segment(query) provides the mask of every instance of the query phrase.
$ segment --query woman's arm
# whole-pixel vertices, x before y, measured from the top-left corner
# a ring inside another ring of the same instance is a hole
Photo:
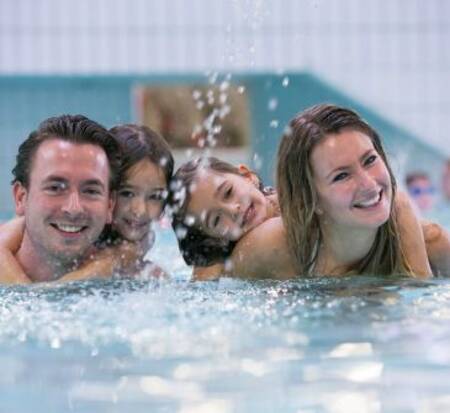
[[[415,213],[408,195],[399,191],[396,196],[395,201],[395,206],[397,214],[400,236],[400,243],[404,256],[414,275],[420,278],[427,278],[433,275],[431,269],[423,232],[421,224]]]
[[[0,226],[0,283],[5,284],[28,284],[32,282],[25,273],[14,255],[20,247],[23,238],[24,226],[24,217],[17,217],[5,223]]]
[[[422,221],[422,225],[428,256],[433,272],[437,276],[450,276],[450,237],[448,232],[438,224],[426,221]]]

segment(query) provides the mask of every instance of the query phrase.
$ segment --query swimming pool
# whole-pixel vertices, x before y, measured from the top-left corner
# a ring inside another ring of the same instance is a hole
[[[226,279],[215,282],[192,283],[169,235],[164,234],[153,255],[162,263],[169,262],[174,278],[169,281],[116,280],[80,282],[53,287],[0,287],[0,412],[220,412],[329,412],[333,413],[398,412],[449,412],[450,406],[450,279],[436,279],[425,282],[401,278],[358,277],[342,279],[306,279],[287,282],[254,282]]]

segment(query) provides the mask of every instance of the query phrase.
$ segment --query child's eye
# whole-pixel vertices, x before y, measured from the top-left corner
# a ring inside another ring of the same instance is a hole
[[[346,172],[342,172],[340,173],[333,178],[332,182],[335,182],[343,180],[349,176],[350,175]]]
[[[157,192],[148,196],[148,199],[152,201],[158,201],[158,202],[163,200],[163,193],[161,192]]]
[[[119,192],[119,196],[125,198],[131,198],[135,195],[134,194],[132,191],[128,190],[122,190],[120,191]]]
[[[366,160],[364,164],[366,165],[370,165],[374,163],[376,161],[377,157],[377,155],[373,155],[369,156]]]
[[[231,186],[229,187],[228,187],[224,193],[224,199],[226,200],[230,198],[233,192],[233,187]]]
[[[220,221],[220,215],[217,215],[213,220],[212,224],[213,228],[215,228],[219,225]]]

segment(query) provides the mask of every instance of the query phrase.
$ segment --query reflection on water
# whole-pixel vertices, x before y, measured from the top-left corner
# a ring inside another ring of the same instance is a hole
[[[371,277],[358,277],[351,279],[314,279],[285,282],[249,282],[226,279],[217,282],[189,283],[187,273],[181,272],[171,281],[162,282],[129,280],[95,281],[58,286],[10,287],[0,289],[0,403],[1,411],[28,412],[68,411],[91,412],[131,411],[226,412],[347,412],[450,411],[450,283],[446,280],[422,281]]]

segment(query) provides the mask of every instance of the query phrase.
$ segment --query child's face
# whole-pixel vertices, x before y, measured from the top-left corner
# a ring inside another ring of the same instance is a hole
[[[134,165],[126,172],[125,177],[118,190],[116,203],[114,211],[113,222],[114,229],[118,231],[124,239],[132,242],[136,242],[145,238],[149,234],[151,222],[158,219],[162,212],[164,197],[167,185],[164,174],[162,169],[147,159],[143,159]]]
[[[266,220],[269,214],[269,204],[266,198],[256,185],[251,176],[246,176],[237,174],[217,172],[207,168],[201,168],[192,188],[190,201],[187,210],[187,214],[195,219],[196,225],[200,225],[203,231],[208,235],[215,238],[222,238],[235,242],[252,229]]]

